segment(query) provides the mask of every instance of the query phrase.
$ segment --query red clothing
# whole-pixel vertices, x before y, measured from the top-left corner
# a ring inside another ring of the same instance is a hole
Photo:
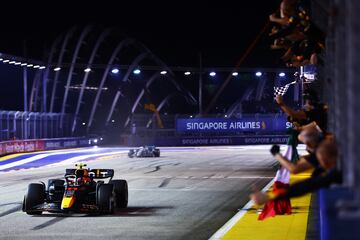
[[[258,220],[263,220],[269,217],[273,217],[277,215],[291,214],[291,203],[289,198],[285,198],[283,199],[271,200],[266,203],[261,213],[258,218]],[[289,188],[289,184],[285,184],[281,182],[277,181],[276,181],[273,186],[273,192],[276,194],[280,192],[283,192],[284,190]]]

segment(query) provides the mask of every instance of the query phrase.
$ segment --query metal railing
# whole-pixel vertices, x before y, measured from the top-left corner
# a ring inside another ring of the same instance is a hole
[[[55,138],[69,136],[70,134],[71,121],[73,117],[67,114],[64,115],[64,120],[62,125],[60,125],[61,113],[47,113],[33,112],[11,111],[0,110],[0,141],[10,140],[17,139],[28,139],[51,138]]]

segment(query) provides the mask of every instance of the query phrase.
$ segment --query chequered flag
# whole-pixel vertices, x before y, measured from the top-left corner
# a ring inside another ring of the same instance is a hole
[[[291,85],[296,83],[296,81],[289,83],[283,86],[278,87],[274,87],[274,95],[276,96],[280,95],[281,96],[285,95],[285,94],[289,88],[290,86]]]

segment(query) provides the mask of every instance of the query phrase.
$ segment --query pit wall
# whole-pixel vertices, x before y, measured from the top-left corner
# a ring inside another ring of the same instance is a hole
[[[122,144],[129,146],[153,145],[160,146],[203,146],[226,145],[249,145],[272,144],[285,144],[288,139],[288,135],[267,135],[245,136],[235,136],[213,137],[150,137],[145,137],[130,135],[122,136]]]
[[[70,148],[81,147],[85,147],[90,145],[89,139],[85,138],[59,138],[55,139],[45,139],[23,140],[15,140],[0,142],[0,156],[15,153],[31,152],[49,150],[61,149]]]

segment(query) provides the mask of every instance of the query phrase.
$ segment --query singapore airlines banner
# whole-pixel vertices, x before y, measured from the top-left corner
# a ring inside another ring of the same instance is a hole
[[[188,118],[190,119],[181,118],[177,119],[176,126],[177,132],[182,133],[231,133],[242,132],[265,133],[285,133],[287,128],[291,127],[291,123],[287,122],[287,118],[283,117],[261,116],[257,117],[253,117],[235,118]]]

